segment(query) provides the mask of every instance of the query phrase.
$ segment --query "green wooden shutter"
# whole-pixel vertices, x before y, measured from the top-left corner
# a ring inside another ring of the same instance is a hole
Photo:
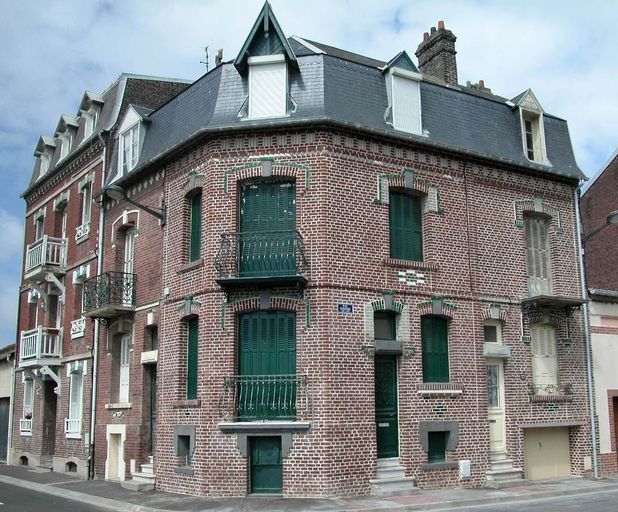
[[[202,208],[201,204],[202,200],[202,194],[201,193],[194,195],[191,199],[190,234],[190,261],[194,261],[200,258],[201,254],[201,216]]]
[[[446,319],[435,316],[422,316],[421,321],[422,355],[423,373],[423,382],[449,382],[448,338],[448,329]]]
[[[187,322],[188,335],[187,338],[187,379],[186,396],[188,400],[197,399],[197,379],[198,357],[198,318],[193,318]]]
[[[421,202],[419,197],[401,193],[391,193],[389,201],[390,250],[390,254],[391,258],[418,261],[423,261],[422,224],[422,217]]]
[[[442,462],[446,459],[445,455],[446,447],[446,432],[443,431],[439,432],[428,432],[428,463],[437,462]]]

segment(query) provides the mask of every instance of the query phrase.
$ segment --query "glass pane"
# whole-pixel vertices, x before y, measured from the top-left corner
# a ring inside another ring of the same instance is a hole
[[[497,338],[497,326],[493,325],[485,325],[484,328],[484,342],[491,343],[497,343],[498,339]]]
[[[446,438],[447,432],[428,432],[428,462],[442,462],[446,460],[445,454],[446,448]]]
[[[374,331],[375,339],[382,340],[396,340],[395,318],[393,314],[387,313],[381,312],[383,313],[375,313],[374,318]]]
[[[487,368],[487,377],[488,407],[500,407],[499,392],[499,367],[496,365],[488,365]]]

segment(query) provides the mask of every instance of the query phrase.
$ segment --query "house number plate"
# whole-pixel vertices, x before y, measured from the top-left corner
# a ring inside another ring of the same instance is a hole
[[[380,423],[379,422],[378,427],[382,428],[384,427],[388,428],[390,424],[388,423]]]

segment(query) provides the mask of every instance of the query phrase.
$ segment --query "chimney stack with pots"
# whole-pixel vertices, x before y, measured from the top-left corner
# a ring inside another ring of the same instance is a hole
[[[419,69],[422,74],[428,76],[435,78],[450,86],[458,86],[455,44],[456,40],[456,36],[449,30],[445,29],[444,21],[439,21],[437,27],[431,27],[430,33],[425,32],[423,36],[423,40],[418,47],[416,53],[419,63]]]

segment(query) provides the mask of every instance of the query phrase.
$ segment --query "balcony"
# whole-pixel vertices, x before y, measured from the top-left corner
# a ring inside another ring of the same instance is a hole
[[[567,402],[573,400],[572,384],[568,383],[566,384],[561,384],[557,385],[549,384],[529,384],[529,393],[531,402]]]
[[[31,436],[32,434],[32,427],[33,419],[21,418],[19,421],[20,430],[20,434],[23,436]]]
[[[295,231],[279,231],[277,232],[243,233],[232,233],[222,234],[218,253],[215,257],[214,264],[218,274],[217,283],[223,287],[229,288],[247,286],[280,286],[291,285],[304,286],[308,280],[303,276],[307,268],[307,261],[305,255],[303,240],[300,234]]]
[[[307,384],[307,377],[299,375],[249,375],[245,376],[230,376],[224,378],[223,389],[220,402],[221,413],[225,421],[295,420],[308,417],[310,413],[310,400]]]
[[[83,316],[94,318],[112,318],[128,312],[133,312],[135,308],[136,298],[136,274],[117,272],[106,272],[85,281],[83,287]]]
[[[43,280],[46,273],[51,272],[58,274],[64,274],[66,270],[67,244],[67,239],[63,238],[55,238],[44,235],[41,239],[27,246],[26,251],[24,274],[25,279],[39,280]]]
[[[64,428],[65,432],[67,438],[81,438],[82,426],[82,419],[75,419],[65,418],[65,424]]]
[[[39,326],[37,328],[27,331],[22,331],[20,345],[20,367],[30,367],[55,366],[59,364],[59,360],[61,356],[61,330]]]

